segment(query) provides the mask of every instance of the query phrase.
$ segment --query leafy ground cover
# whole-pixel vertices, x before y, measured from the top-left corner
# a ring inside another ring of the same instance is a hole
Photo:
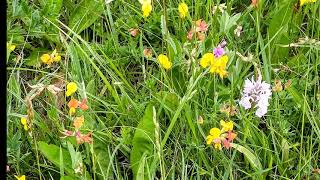
[[[7,179],[214,179],[320,179],[320,54],[320,2],[315,0],[228,0],[224,1],[214,0],[160,0],[54,0],[9,0],[7,11],[7,139]]]

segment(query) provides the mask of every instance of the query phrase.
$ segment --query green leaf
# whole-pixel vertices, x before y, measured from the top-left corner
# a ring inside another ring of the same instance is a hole
[[[26,59],[25,65],[26,64],[28,66],[39,67],[41,66],[41,62],[40,58],[42,54],[47,53],[49,53],[49,50],[44,48],[38,48],[34,49],[31,53]]]
[[[152,157],[154,154],[154,144],[153,142],[155,138],[155,126],[153,122],[153,105],[151,102],[147,107],[145,111],[144,115],[137,128],[134,135],[132,142],[132,150],[130,156],[130,161],[135,179],[141,179],[142,175],[146,179],[148,179],[146,166],[145,165],[141,166],[141,162],[143,162],[143,164],[148,164],[150,168],[150,166],[152,162]],[[147,160],[144,159],[146,158]]]
[[[102,0],[82,0],[71,14],[70,16],[69,25],[70,28],[77,33],[81,32],[93,24],[100,16],[103,12],[104,8],[104,1]]]
[[[60,147],[57,146],[52,144],[48,144],[45,142],[41,141],[39,142],[38,143],[38,147],[41,153],[50,161],[59,168],[64,168],[69,175],[73,175],[74,173],[73,169],[72,168],[72,163],[70,155],[66,149],[61,148],[61,153],[60,151]],[[60,153],[63,157],[63,163],[61,162],[60,157]]]
[[[59,17],[59,13],[61,9],[63,2],[63,0],[39,0],[42,10],[42,13],[47,16],[47,17],[51,19],[51,18],[54,19]]]
[[[231,147],[235,148],[235,149],[244,154],[244,155],[249,161],[253,168],[257,170],[262,170],[262,166],[259,160],[251,151],[246,148],[242,146],[237,144],[231,143]]]

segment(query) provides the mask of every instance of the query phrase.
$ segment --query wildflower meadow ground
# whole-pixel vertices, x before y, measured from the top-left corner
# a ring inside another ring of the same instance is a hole
[[[38,179],[42,180],[55,179],[65,180],[78,179],[162,179],[320,179],[320,0],[102,0],[7,0],[7,143],[7,160],[6,165],[7,179]]]

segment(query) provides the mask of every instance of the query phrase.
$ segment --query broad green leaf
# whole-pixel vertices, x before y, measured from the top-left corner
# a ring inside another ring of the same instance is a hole
[[[232,147],[238,151],[244,154],[244,155],[249,161],[253,168],[257,170],[262,170],[262,166],[259,160],[251,151],[246,148],[242,146],[237,144],[231,143],[231,147]]]
[[[64,168],[69,175],[71,175],[73,174],[72,163],[70,155],[67,150],[63,149],[61,149],[61,153],[60,152],[60,147],[57,146],[52,144],[48,144],[45,142],[42,141],[38,142],[38,147],[41,153],[50,161],[59,168]],[[60,155],[61,154],[62,154],[63,158],[63,164],[61,164]]]
[[[143,117],[138,125],[138,126],[135,132],[132,142],[132,150],[130,156],[130,161],[135,179],[141,179],[141,173],[142,173],[146,180],[148,178],[147,173],[146,166],[143,166],[143,169],[139,168],[141,163],[144,158],[147,158],[146,162],[144,163],[149,165],[149,168],[152,161],[152,157],[154,154],[154,145],[155,133],[154,135],[155,130],[155,126],[153,120],[153,105],[152,103],[147,106]]]
[[[70,15],[69,26],[71,29],[77,33],[81,32],[93,24],[100,16],[103,12],[104,8],[104,1],[102,0],[82,0]]]
[[[281,7],[279,8],[278,9],[272,17],[273,17],[268,28],[268,35],[270,39],[273,39],[271,43],[270,44],[272,53],[272,62],[282,61],[286,59],[288,57],[289,53],[289,48],[285,47],[281,47],[278,45],[283,44],[289,44],[290,42],[289,36],[288,32],[290,31],[289,26],[289,25],[293,11],[292,10],[292,6],[290,1],[285,1],[287,2],[283,2]],[[274,46],[278,46],[275,49]]]
[[[170,111],[174,112],[177,107],[178,107],[179,103],[179,99],[176,94],[175,94],[168,92],[164,91],[160,91],[160,92],[156,94],[156,99],[161,105],[162,106],[166,109],[168,109]]]

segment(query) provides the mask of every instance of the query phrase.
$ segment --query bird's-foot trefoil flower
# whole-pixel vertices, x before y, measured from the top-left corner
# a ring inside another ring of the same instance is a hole
[[[186,3],[183,2],[179,4],[178,9],[180,17],[180,18],[184,19],[186,16],[188,12],[188,7]]]
[[[161,53],[158,57],[158,60],[161,66],[167,70],[171,68],[172,67],[172,63],[166,55],[162,54]]]
[[[217,149],[221,150],[222,148],[223,147],[227,149],[228,149],[232,146],[231,145],[230,143],[236,138],[237,134],[233,132],[234,123],[231,121],[225,122],[227,121],[222,120],[221,119],[220,124],[222,128],[220,129],[215,127],[215,128],[210,129],[209,135],[207,136],[206,140],[208,145],[209,145],[213,144],[215,149]]]

